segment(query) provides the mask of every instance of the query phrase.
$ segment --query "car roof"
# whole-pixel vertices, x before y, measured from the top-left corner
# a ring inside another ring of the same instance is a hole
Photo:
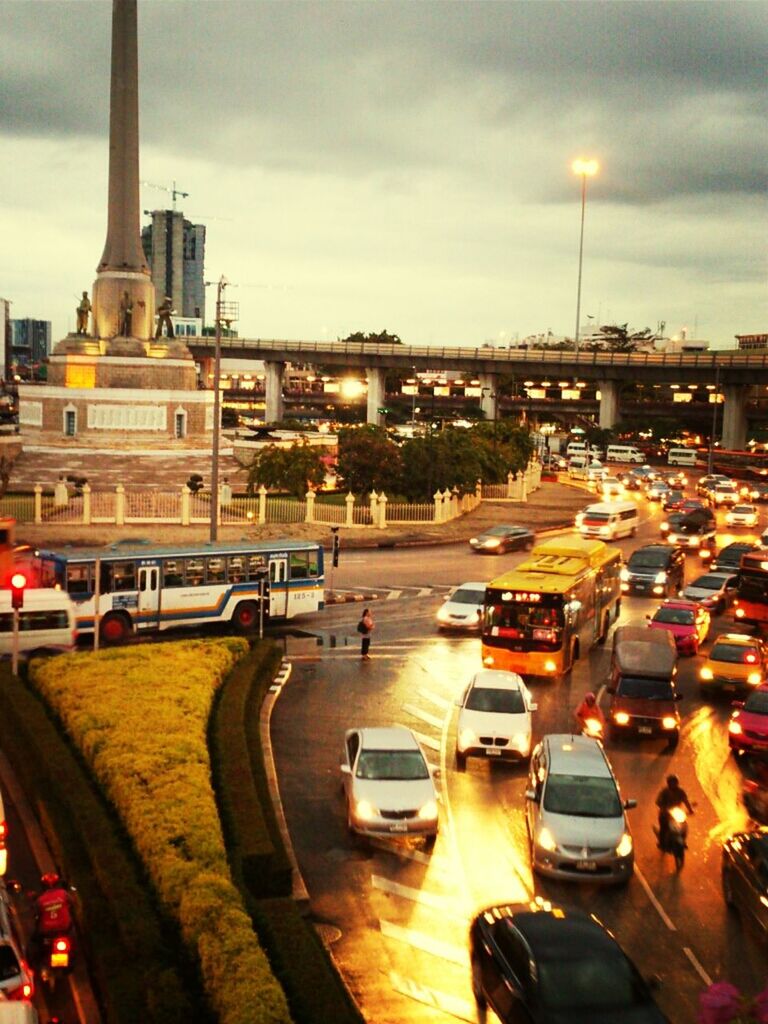
[[[586,736],[566,733],[567,734],[549,734],[542,739],[548,750],[550,770],[552,774],[573,774],[597,777],[612,778],[612,773],[602,748],[598,741]]]
[[[644,545],[632,552],[629,558],[638,553],[653,550],[657,550],[667,552],[671,552],[676,549],[671,545],[663,543],[653,543]]]
[[[513,672],[502,670],[483,669],[477,672],[473,677],[471,683],[472,686],[487,689],[519,690],[523,684],[523,681],[519,674]]]
[[[362,748],[366,749],[395,750],[420,750],[418,743],[410,729],[403,726],[391,726],[389,727],[368,727],[360,729],[362,740]]]
[[[675,598],[664,600],[659,608],[667,607],[684,609],[697,611],[701,607],[698,602]]]
[[[760,642],[759,638],[743,634],[731,634],[727,633],[718,635],[713,642],[713,646],[719,643],[723,643],[741,646],[759,646]]]
[[[525,531],[529,528],[518,525],[508,524],[495,524],[488,527],[481,532],[486,533],[492,533],[495,531],[499,531],[503,530],[512,532],[521,531]]]
[[[462,583],[455,587],[451,595],[451,598],[457,591],[468,590],[484,593],[487,583],[483,581],[471,581]],[[450,596],[447,600],[451,600]]]
[[[501,927],[515,928],[522,934],[537,959],[557,960],[568,959],[580,959],[597,954],[617,955],[618,946],[611,936],[592,918],[582,911],[553,908],[553,910],[521,910],[503,923]]]
[[[749,542],[739,541],[737,542],[733,542],[725,546],[721,551],[718,557],[722,557],[727,552],[732,551],[734,552],[738,550],[748,551],[757,550],[759,549],[759,545]]]

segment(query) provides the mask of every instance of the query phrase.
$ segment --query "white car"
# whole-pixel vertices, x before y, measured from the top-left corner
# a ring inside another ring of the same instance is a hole
[[[469,630],[476,631],[480,629],[486,586],[485,582],[472,581],[464,583],[457,587],[439,609],[436,616],[438,630]]]
[[[617,478],[609,477],[602,481],[602,491],[604,499],[618,498],[623,497],[626,492],[626,488],[623,482]]]
[[[518,673],[486,669],[477,672],[472,678],[461,698],[456,702],[460,709],[457,726],[456,751],[456,766],[463,771],[468,755],[520,761],[529,759],[531,747],[531,715],[538,707]]]
[[[419,836],[425,838],[428,849],[433,846],[439,829],[437,793],[433,779],[438,770],[430,767],[419,744],[411,730],[401,726],[354,728],[345,733],[343,759],[340,769],[347,814],[347,827],[351,833],[369,837]]]
[[[751,504],[736,504],[726,513],[726,526],[741,526],[753,528],[757,526],[759,514],[757,508]]]

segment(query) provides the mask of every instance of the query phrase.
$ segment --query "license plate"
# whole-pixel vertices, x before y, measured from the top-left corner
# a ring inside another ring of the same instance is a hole
[[[486,748],[486,756],[501,756],[501,750],[497,748]]]
[[[51,953],[50,963],[52,968],[64,968],[68,966],[69,962],[69,957],[67,953]]]
[[[648,726],[638,726],[638,733],[648,735],[652,734],[652,728]]]
[[[407,832],[407,822],[403,821],[392,823],[389,827],[390,832]]]
[[[736,688],[736,684],[732,683],[724,683],[722,688],[726,691],[735,692]]]
[[[576,863],[577,870],[586,871],[595,871],[597,867],[596,861],[590,860],[583,860]]]

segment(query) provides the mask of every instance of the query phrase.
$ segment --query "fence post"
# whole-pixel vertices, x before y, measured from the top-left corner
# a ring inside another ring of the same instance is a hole
[[[305,496],[306,501],[305,518],[305,523],[314,523],[314,509],[316,497],[315,492],[310,489],[308,489]]]
[[[266,521],[266,501],[267,491],[266,486],[262,484],[259,489],[259,499],[258,520],[259,524],[264,524]]]
[[[82,524],[86,526],[91,526],[91,488],[89,484],[85,483],[82,489],[83,498],[82,515]]]
[[[478,477],[475,487],[475,495],[478,506],[482,501],[482,482]]]
[[[438,490],[433,494],[434,508],[434,522],[439,524],[442,520],[442,493]]]
[[[454,486],[452,490],[451,499],[452,518],[458,518],[460,512],[458,487]]]
[[[443,523],[449,521],[452,517],[451,491],[446,487],[443,492],[442,519]]]
[[[525,475],[522,471],[518,471],[517,478],[518,476],[518,500],[524,503],[527,499],[526,488]]]
[[[507,492],[506,496],[508,499],[512,499],[514,495],[514,491],[515,477],[512,471],[510,470],[507,475]]]
[[[186,485],[182,485],[181,490],[181,508],[180,521],[182,526],[189,526],[191,517],[190,512],[190,501],[191,493]]]
[[[378,527],[383,530],[386,526],[386,520],[387,516],[386,514],[388,498],[385,493],[382,492],[379,496],[378,501]]]
[[[378,500],[378,496],[375,490],[371,492],[369,497],[370,513],[371,522],[373,526],[377,526]]]
[[[116,487],[115,494],[115,526],[124,526],[125,522],[125,489],[123,484],[119,483]]]
[[[42,523],[42,487],[39,483],[34,486],[34,523],[38,524]]]
[[[354,511],[355,497],[350,491],[345,498],[346,508],[346,518],[345,525],[351,528],[354,524]]]

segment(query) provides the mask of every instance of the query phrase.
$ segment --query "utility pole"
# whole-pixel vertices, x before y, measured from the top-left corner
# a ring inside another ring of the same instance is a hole
[[[223,299],[224,291],[229,283],[223,274],[217,283],[215,326],[214,387],[213,435],[212,440],[210,529],[210,542],[218,541],[219,511],[219,453],[221,408],[220,387],[221,365],[221,326],[224,321],[228,328],[237,317],[237,307],[235,303],[225,303]]]
[[[708,467],[707,472],[710,476],[713,471],[713,461],[715,434],[717,427],[717,414],[719,402],[719,396],[720,364],[716,364],[714,400],[712,423],[708,457]]]

